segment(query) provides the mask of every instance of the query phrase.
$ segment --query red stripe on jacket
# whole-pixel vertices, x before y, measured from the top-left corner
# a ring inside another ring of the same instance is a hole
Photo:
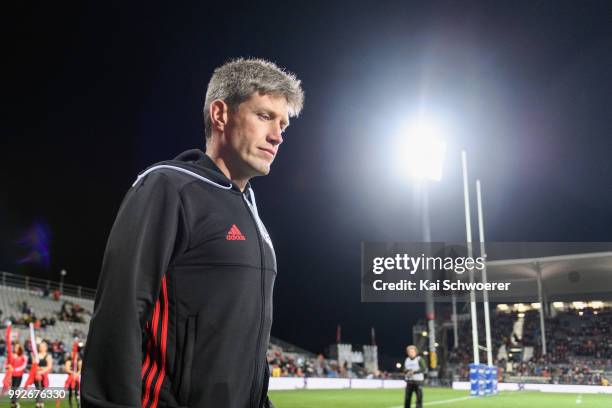
[[[167,327],[168,329],[168,299],[166,282],[165,275],[162,281],[162,291],[163,307],[162,322],[161,345],[161,360],[160,364],[161,368],[160,374],[155,385],[153,402],[150,408],[156,408],[158,401],[160,389],[165,375],[166,355]]]
[[[157,361],[153,358],[153,364],[151,369],[147,377],[145,384],[145,390],[144,394],[142,398],[142,407],[146,408],[149,401],[150,395],[150,390],[152,381],[155,376],[157,369]],[[158,299],[155,306],[152,322],[152,335],[153,352],[156,352],[157,348],[157,331],[159,323],[160,313],[160,299]],[[161,280],[164,281],[165,277]]]

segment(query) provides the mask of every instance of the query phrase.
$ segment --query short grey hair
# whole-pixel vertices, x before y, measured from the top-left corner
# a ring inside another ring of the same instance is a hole
[[[203,112],[206,138],[209,139],[212,135],[212,124],[209,112],[210,104],[215,100],[219,99],[225,101],[229,106],[231,110],[235,110],[240,104],[248,99],[255,93],[283,96],[287,101],[290,117],[297,117],[303,108],[304,100],[304,93],[301,87],[301,82],[294,74],[279,67],[274,63],[263,59],[248,58],[250,59],[236,58],[216,68],[208,84]]]

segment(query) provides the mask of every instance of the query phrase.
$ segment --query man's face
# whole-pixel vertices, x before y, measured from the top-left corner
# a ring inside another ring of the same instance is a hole
[[[407,353],[410,358],[414,358],[416,355],[416,349],[415,349],[411,347],[407,347]]]
[[[230,162],[233,172],[240,177],[248,178],[268,174],[272,163],[278,151],[278,147],[283,141],[282,133],[289,124],[287,100],[283,97],[274,95],[262,95],[256,92],[247,100],[240,104],[236,110],[229,112],[227,125],[225,131],[226,146],[229,150]]]

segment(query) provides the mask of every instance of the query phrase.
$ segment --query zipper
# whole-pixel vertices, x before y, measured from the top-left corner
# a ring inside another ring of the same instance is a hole
[[[179,391],[179,404],[182,406],[187,406],[189,401],[191,380],[191,376],[194,353],[196,329],[196,315],[188,316],[186,331],[185,350],[181,373]]]
[[[243,192],[243,199],[256,228],[260,252],[261,276],[261,302],[260,323],[258,333],[255,360],[255,371],[254,382],[252,386],[251,396],[251,400],[250,404],[252,408],[259,408],[259,401],[257,401],[257,397],[258,391],[256,387],[259,383],[260,371],[259,350],[261,347],[261,340],[264,323],[265,309],[265,269],[264,256],[265,258],[262,239],[262,232],[258,220],[259,216],[254,213],[252,208]]]

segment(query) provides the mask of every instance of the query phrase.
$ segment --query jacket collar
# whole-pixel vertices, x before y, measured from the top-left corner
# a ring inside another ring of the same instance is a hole
[[[225,176],[225,175],[219,168],[211,158],[199,149],[191,149],[181,153],[171,161],[174,164],[178,164],[214,181],[220,184],[227,185],[232,185],[231,191],[235,192],[242,193],[236,184]],[[251,187],[251,185],[248,181],[244,191],[246,193]]]

